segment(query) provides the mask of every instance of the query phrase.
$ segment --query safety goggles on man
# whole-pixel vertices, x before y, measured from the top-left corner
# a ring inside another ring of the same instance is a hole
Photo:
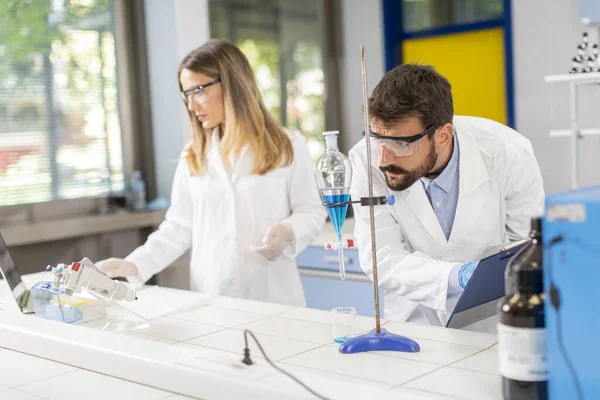
[[[221,79],[216,79],[208,83],[202,85],[198,85],[187,90],[181,92],[181,97],[188,105],[189,101],[190,96],[192,100],[195,104],[200,104],[206,101],[206,94],[204,89],[210,86],[221,82]]]
[[[421,133],[413,136],[405,137],[398,137],[382,136],[375,133],[370,133],[371,144],[379,149],[383,147],[395,157],[403,157],[410,156],[418,152],[421,147],[421,143],[420,139],[441,126],[441,124],[434,124]],[[365,134],[363,131],[363,137]]]

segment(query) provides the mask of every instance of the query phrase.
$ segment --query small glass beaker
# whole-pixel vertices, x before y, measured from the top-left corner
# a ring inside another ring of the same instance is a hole
[[[332,310],[333,316],[332,333],[334,342],[338,343],[342,343],[355,335],[355,320],[356,310],[352,307],[338,307],[333,309]]]

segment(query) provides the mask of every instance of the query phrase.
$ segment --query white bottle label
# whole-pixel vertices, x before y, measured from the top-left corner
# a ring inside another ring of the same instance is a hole
[[[502,324],[498,324],[498,336],[500,372],[502,376],[511,379],[529,382],[548,381],[548,368],[546,354],[546,332],[545,328],[522,328],[512,327]]]

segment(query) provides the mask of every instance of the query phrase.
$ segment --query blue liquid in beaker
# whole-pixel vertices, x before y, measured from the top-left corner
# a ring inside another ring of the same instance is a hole
[[[340,344],[346,341],[351,338],[353,337],[351,336],[344,336],[342,337],[338,337],[334,338],[334,342]]]
[[[343,227],[347,213],[348,205],[341,205],[343,206],[327,207],[328,214],[336,231],[339,240],[341,240]],[[349,201],[350,196],[348,188],[340,188],[338,189],[322,189],[323,201],[328,204]]]

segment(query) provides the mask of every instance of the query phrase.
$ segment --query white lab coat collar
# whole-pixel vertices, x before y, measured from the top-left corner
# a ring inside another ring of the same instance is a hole
[[[409,188],[400,194],[400,200],[404,199],[417,219],[435,240],[441,245],[456,244],[474,221],[467,216],[472,213],[476,213],[483,204],[484,196],[477,192],[477,188],[487,181],[489,177],[486,166],[474,141],[469,135],[458,132],[457,137],[460,147],[459,170],[459,195],[455,220],[449,240],[447,240],[427,197],[422,184],[419,180]]]

